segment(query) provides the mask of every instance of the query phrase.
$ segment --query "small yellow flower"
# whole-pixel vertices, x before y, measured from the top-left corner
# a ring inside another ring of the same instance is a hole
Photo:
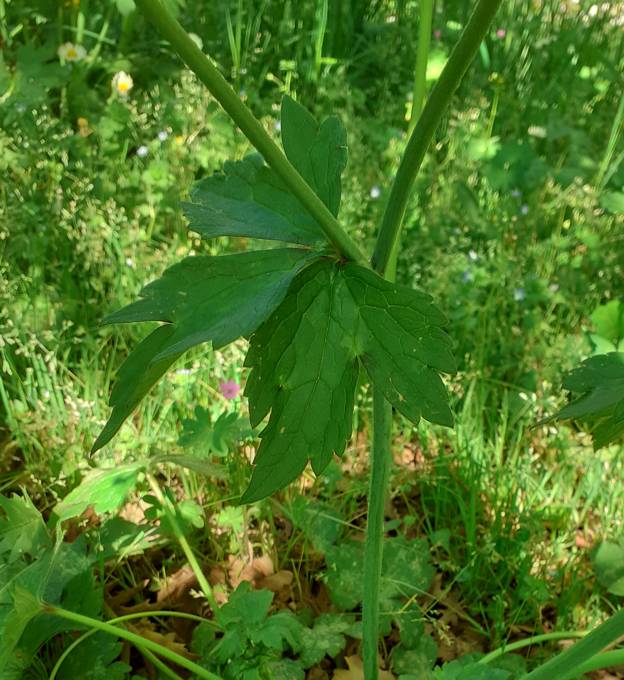
[[[129,92],[133,86],[133,80],[131,76],[123,71],[120,71],[115,74],[112,80],[112,87],[119,95],[123,97],[127,96]]]
[[[74,45],[70,41],[59,46],[57,53],[60,59],[67,62],[74,62],[79,61],[85,58],[87,53],[85,48],[81,45]]]

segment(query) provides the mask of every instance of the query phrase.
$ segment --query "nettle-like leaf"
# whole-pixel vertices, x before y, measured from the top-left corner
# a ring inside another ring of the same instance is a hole
[[[442,329],[446,319],[432,304],[429,296],[388,282],[359,265],[337,263],[326,258],[310,266],[295,279],[285,300],[252,337],[246,363],[252,369],[246,386],[252,426],[258,425],[270,411],[269,422],[261,434],[262,440],[254,461],[255,466],[250,485],[243,497],[243,502],[255,501],[286,485],[300,475],[310,459],[315,473],[320,474],[334,454],[342,454],[351,434],[355,390],[360,362],[393,406],[414,423],[421,417],[445,425],[452,425],[445,387],[437,371],[454,372],[455,364],[450,349],[450,339]]]
[[[624,353],[612,352],[608,354],[593,356],[586,360],[577,368],[568,373],[563,382],[564,388],[579,396],[556,414],[553,418],[560,419],[576,419],[589,422],[595,450],[605,446],[624,435]]]
[[[268,416],[261,438],[250,485],[242,501],[256,501],[293,481],[309,463],[318,475],[334,456],[343,452],[351,436],[355,391],[361,366],[395,408],[415,424],[421,417],[444,426],[453,424],[445,388],[438,372],[455,372],[449,337],[442,329],[446,321],[426,294],[390,283],[367,268],[339,261],[323,248],[322,229],[258,156],[225,165],[224,172],[199,182],[185,208],[192,230],[207,238],[228,235],[292,243],[306,248],[283,248],[221,256],[187,258],[142,290],[142,299],[108,318],[107,322],[157,321],[164,323],[137,346],[120,370],[111,398],[112,416],[94,445],[95,450],[109,441],[146,393],[184,351],[207,341],[216,349],[240,337],[251,338],[246,364],[251,370],[246,388],[252,425],[257,426]],[[287,158],[334,215],[338,215],[341,193],[341,175],[347,160],[346,133],[337,118],[330,118],[319,124],[304,108],[286,96],[282,105],[282,141]]]

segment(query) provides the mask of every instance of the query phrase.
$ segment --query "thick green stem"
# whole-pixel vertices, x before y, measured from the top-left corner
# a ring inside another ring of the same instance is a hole
[[[184,668],[194,673],[200,678],[207,680],[222,680],[221,678],[184,657],[161,645],[141,636],[109,623],[105,622],[51,605],[44,605],[44,611],[49,614],[114,636],[128,641],[139,648],[143,648],[155,653]]]
[[[233,120],[251,143],[260,153],[268,164],[301,202],[323,230],[328,240],[344,258],[364,264],[365,258],[356,243],[343,229],[334,216],[292,165],[261,124],[244,104],[210,60],[197,46],[173,16],[159,0],[137,0],[137,4],[145,15],[168,41],[187,65],[206,86],[211,93]]]
[[[369,488],[363,587],[363,642],[364,674],[365,680],[378,680],[378,663],[379,595],[383,553],[384,521],[384,509],[388,484],[391,458],[391,441],[392,409],[380,389],[373,387],[373,436]]]
[[[581,665],[586,663],[606,647],[624,635],[624,608],[594,630],[583,639],[562,653],[553,658],[524,677],[525,680],[550,680],[554,678],[561,680],[578,677],[578,670]]]
[[[383,219],[372,262],[374,268],[382,274],[386,271],[392,252],[396,251],[403,220],[412,186],[434,134],[436,127],[447,108],[469,65],[473,59],[486,32],[491,23],[502,0],[479,0],[438,81],[432,91],[417,124],[410,137],[394,181]]]
[[[420,10],[418,40],[414,83],[411,113],[409,127],[409,133],[411,134],[422,111],[424,103],[426,91],[426,80],[431,34],[433,11],[433,0],[421,0],[420,5]]]

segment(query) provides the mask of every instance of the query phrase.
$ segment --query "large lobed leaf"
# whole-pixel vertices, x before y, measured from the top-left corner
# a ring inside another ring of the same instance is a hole
[[[293,278],[315,255],[303,249],[283,248],[268,251],[248,252],[218,257],[200,256],[186,258],[166,271],[161,278],[145,287],[141,294],[142,299],[108,317],[106,323],[149,321],[165,322],[142,341],[130,354],[120,370],[110,400],[113,412],[105,427],[93,446],[93,452],[108,443],[144,396],[186,350],[209,340],[216,349],[252,332],[283,299]]]
[[[591,421],[591,429],[595,449],[605,446],[624,435],[624,352],[612,352],[607,354],[590,357],[565,377],[562,387],[579,396],[557,413],[553,418],[587,420]]]
[[[244,502],[255,501],[286,485],[300,475],[309,459],[316,474],[321,473],[334,454],[342,454],[351,434],[354,394],[360,362],[394,407],[415,423],[422,417],[444,425],[452,425],[445,387],[437,371],[454,372],[455,364],[450,349],[450,339],[442,329],[445,320],[427,295],[389,283],[371,271],[354,264],[343,265],[326,258],[309,267],[296,278],[285,300],[252,337],[246,363],[252,369],[246,387],[252,425],[257,425],[270,413],[269,421],[262,433],[250,486],[242,498]]]
[[[420,417],[444,425],[452,425],[445,387],[438,373],[455,371],[448,335],[442,330],[446,320],[425,294],[390,283],[364,267],[336,261],[321,251],[322,230],[259,157],[228,164],[222,173],[200,182],[186,207],[191,229],[207,237],[223,235],[260,238],[314,247],[318,249],[286,248],[217,257],[188,257],[142,291],[142,299],[109,317],[106,322],[156,321],[164,323],[139,344],[122,367],[110,400],[114,412],[92,448],[97,449],[108,442],[147,392],[185,350],[209,340],[216,349],[240,337],[252,337],[246,364],[251,370],[246,390],[253,427],[270,416],[263,430],[251,482],[242,500],[249,502],[264,497],[294,480],[311,460],[313,471],[320,474],[334,455],[343,453],[351,434],[355,390],[361,365],[394,407],[415,424]],[[319,124],[304,108],[286,96],[282,105],[282,142],[288,159],[334,215],[338,214],[341,192],[341,175],[347,159],[346,132],[336,117]]]

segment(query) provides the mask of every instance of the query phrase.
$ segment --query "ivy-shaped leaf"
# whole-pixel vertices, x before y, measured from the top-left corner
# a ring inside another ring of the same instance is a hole
[[[252,337],[246,363],[252,369],[246,386],[252,426],[257,426],[270,411],[268,424],[260,435],[262,440],[254,461],[254,472],[242,502],[252,502],[272,493],[298,477],[310,460],[315,474],[322,472],[334,454],[341,455],[351,435],[354,397],[360,360],[373,381],[396,408],[415,424],[421,417],[445,425],[453,424],[445,389],[437,370],[454,372],[455,366],[450,350],[450,340],[441,327],[446,321],[427,295],[389,283],[371,271],[354,264],[341,265],[326,258],[309,267],[296,278],[284,301]]]

